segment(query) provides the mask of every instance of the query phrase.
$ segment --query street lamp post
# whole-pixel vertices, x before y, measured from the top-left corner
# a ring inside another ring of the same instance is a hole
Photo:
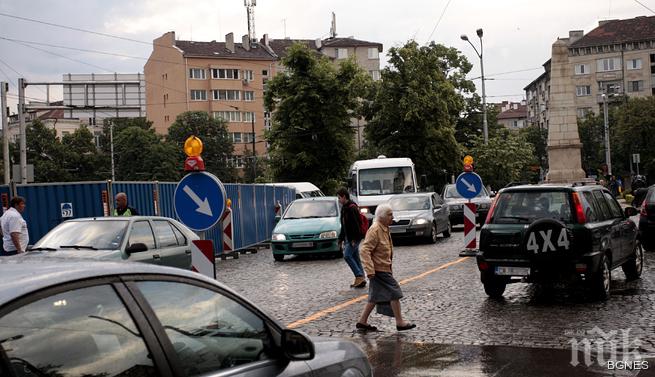
[[[480,51],[478,52],[477,48],[474,46],[465,34],[461,35],[461,39],[468,42],[473,48],[480,60],[481,71],[482,89],[483,113],[483,127],[484,143],[487,144],[488,142],[488,134],[487,111],[486,103],[485,80],[484,74],[483,55],[483,45],[482,38],[484,29],[480,28],[476,30],[477,37],[478,35],[480,42]]]
[[[257,161],[256,153],[255,126],[255,113],[251,111],[251,125],[252,147],[252,151],[253,155],[252,159],[253,171],[253,183],[256,178],[257,172],[257,165],[256,167]],[[238,111],[240,111],[239,107],[231,105],[226,105]]]
[[[610,143],[609,133],[608,114],[607,94],[603,92],[602,96],[603,100],[604,124],[605,146],[605,155],[608,175],[611,176],[612,174],[611,158]]]

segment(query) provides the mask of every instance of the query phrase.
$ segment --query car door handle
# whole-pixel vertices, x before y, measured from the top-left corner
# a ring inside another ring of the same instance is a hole
[[[191,250],[185,250],[185,254],[191,254]]]
[[[154,254],[153,257],[153,259],[161,259],[160,255],[158,254]]]

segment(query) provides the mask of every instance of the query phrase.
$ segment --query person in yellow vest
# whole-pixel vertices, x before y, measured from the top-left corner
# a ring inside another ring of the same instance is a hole
[[[127,205],[128,202],[127,195],[123,192],[116,194],[115,199],[116,203],[116,207],[113,212],[112,216],[137,216],[139,215],[138,211],[134,208]]]

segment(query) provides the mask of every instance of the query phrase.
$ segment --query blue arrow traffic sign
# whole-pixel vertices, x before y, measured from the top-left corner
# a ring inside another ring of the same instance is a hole
[[[457,191],[462,197],[467,199],[471,199],[477,196],[482,190],[482,181],[480,177],[475,173],[470,172],[466,172],[459,175],[456,181],[456,187]]]
[[[226,201],[226,193],[223,185],[217,177],[212,174],[205,172],[192,172],[183,177],[176,187],[174,195],[174,208],[177,215],[181,222],[194,231],[203,231],[211,228],[219,221],[225,209]]]

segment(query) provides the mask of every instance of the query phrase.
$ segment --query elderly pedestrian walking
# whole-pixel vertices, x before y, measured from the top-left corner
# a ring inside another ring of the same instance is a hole
[[[356,325],[357,329],[365,331],[377,331],[376,327],[367,323],[370,314],[377,304],[390,303],[396,323],[396,327],[398,331],[408,330],[416,327],[416,325],[403,320],[399,299],[403,297],[402,290],[392,274],[393,247],[389,227],[393,220],[392,208],[386,203],[378,206],[375,213],[375,222],[368,231],[364,240],[360,245],[360,257],[365,271],[369,280],[369,293],[368,301]]]

